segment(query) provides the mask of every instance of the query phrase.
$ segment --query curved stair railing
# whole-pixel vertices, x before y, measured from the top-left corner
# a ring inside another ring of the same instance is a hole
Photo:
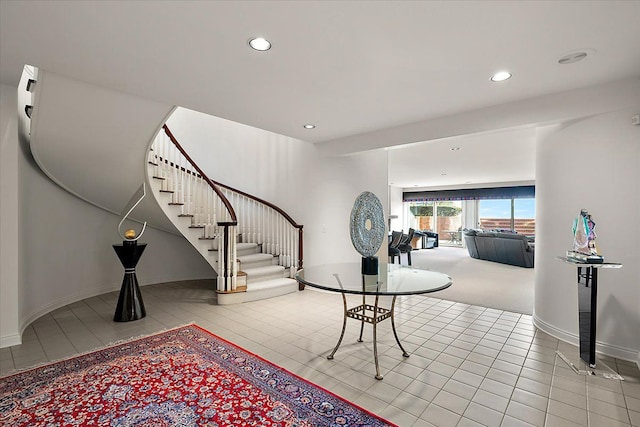
[[[200,169],[165,127],[165,133],[160,133],[153,143],[149,153],[149,163],[153,169],[152,179],[161,181],[159,192],[170,195],[170,201],[167,205],[179,208],[178,217],[190,219],[189,229],[201,230],[200,240],[210,241],[217,257],[212,264],[218,275],[217,284],[217,292],[231,292],[238,291],[236,253],[237,217],[232,205],[215,183]]]
[[[189,228],[201,229],[200,241],[207,241],[209,245],[207,252],[219,255],[211,264],[218,273],[217,293],[243,292],[247,290],[243,262],[255,261],[255,256],[238,256],[238,250],[243,251],[245,246],[256,246],[263,257],[269,261],[268,253],[273,259],[273,263],[285,268],[282,277],[293,278],[297,270],[303,267],[303,226],[297,223],[282,209],[266,201],[208,178],[185,151],[165,124],[152,145],[149,155],[149,162],[153,171],[153,179],[162,182],[160,193],[168,193],[171,198],[169,205],[180,211],[177,217],[190,218]]]

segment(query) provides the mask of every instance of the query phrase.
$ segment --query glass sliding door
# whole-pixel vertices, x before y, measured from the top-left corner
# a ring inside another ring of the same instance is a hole
[[[439,235],[441,244],[455,246],[462,246],[462,201],[443,201],[441,202],[436,202],[437,231]]]
[[[427,202],[411,202],[404,204],[408,206],[405,223],[407,228],[411,227],[417,230],[427,231],[431,231],[439,234],[439,240],[440,244],[457,246],[462,246],[462,201],[442,201],[434,202],[431,201]]]

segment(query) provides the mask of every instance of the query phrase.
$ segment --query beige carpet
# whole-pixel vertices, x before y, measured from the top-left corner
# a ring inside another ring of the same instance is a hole
[[[454,283],[450,288],[428,295],[438,298],[526,314],[532,314],[534,301],[534,269],[514,266],[470,258],[466,249],[440,246],[432,249],[422,249],[412,252],[412,264],[416,267],[442,272],[452,277]],[[406,255],[402,255],[402,263],[406,265]]]

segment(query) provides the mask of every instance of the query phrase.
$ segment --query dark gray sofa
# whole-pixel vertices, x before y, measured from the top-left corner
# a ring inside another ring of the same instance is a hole
[[[530,244],[528,238],[524,235],[510,233],[496,232],[489,232],[477,230],[464,230],[463,234],[469,254],[472,258],[480,259],[518,266],[529,268],[534,268],[534,258],[535,246]]]

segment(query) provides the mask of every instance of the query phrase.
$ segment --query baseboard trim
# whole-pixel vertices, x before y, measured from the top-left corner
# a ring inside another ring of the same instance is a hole
[[[601,354],[636,363],[640,369],[640,352],[636,349],[632,349],[606,343],[600,341],[596,341],[596,353],[601,353]],[[538,318],[535,313],[532,317],[534,326],[544,332],[560,340],[579,347],[579,335],[560,329]]]
[[[21,335],[22,334],[10,334],[12,335],[1,336],[0,339],[0,348],[3,348],[22,344]]]
[[[86,292],[80,292],[57,299],[39,308],[33,312],[20,319],[20,338],[27,327],[36,320],[50,312],[67,305],[89,298],[116,291],[120,289],[120,285],[112,285]]]

